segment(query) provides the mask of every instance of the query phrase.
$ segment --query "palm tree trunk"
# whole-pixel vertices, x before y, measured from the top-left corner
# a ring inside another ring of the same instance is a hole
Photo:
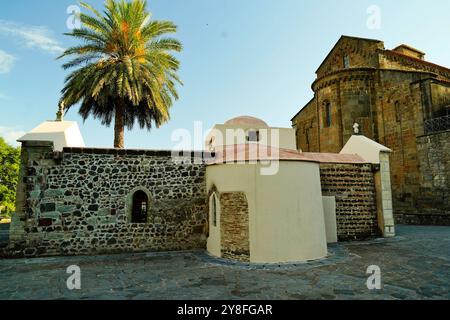
[[[125,111],[124,102],[122,101],[118,101],[117,106],[116,104],[115,116],[114,137],[114,148],[123,149],[124,147],[124,117]]]

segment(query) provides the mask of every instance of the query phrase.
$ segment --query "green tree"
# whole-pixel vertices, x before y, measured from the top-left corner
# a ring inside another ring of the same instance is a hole
[[[169,110],[174,100],[178,98],[176,83],[182,84],[177,74],[180,62],[171,54],[182,50],[182,43],[165,35],[176,32],[177,28],[172,22],[151,20],[151,14],[146,10],[147,4],[145,0],[106,0],[103,15],[87,3],[79,3],[92,14],[80,14],[82,27],[66,34],[81,40],[83,43],[66,50],[59,58],[70,56],[72,60],[63,65],[63,69],[76,68],[66,79],[61,99],[67,109],[80,102],[79,114],[85,119],[90,115],[101,120],[102,124],[109,126],[114,118],[114,148],[124,148],[124,126],[131,130],[136,120],[141,128],[151,129],[153,123],[158,127],[170,119]]]
[[[7,214],[15,211],[16,188],[18,180],[19,173],[20,155],[20,148],[15,148],[7,144],[4,139],[0,136],[0,211],[2,214],[6,213]]]

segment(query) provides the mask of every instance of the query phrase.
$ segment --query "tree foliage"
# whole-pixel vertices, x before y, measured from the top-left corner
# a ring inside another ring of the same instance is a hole
[[[19,173],[20,157],[20,148],[15,148],[7,144],[4,139],[0,136],[0,211],[2,214],[7,213],[14,212],[15,210],[16,188],[18,180]]]
[[[177,32],[177,28],[172,22],[152,20],[145,0],[105,0],[105,11],[101,13],[86,3],[80,3],[91,15],[81,14],[82,27],[66,34],[82,41],[80,45],[67,49],[60,57],[72,57],[62,67],[66,69],[77,68],[66,79],[61,98],[67,110],[80,102],[79,114],[86,120],[90,115],[101,120],[102,124],[109,126],[114,118],[115,122],[115,132],[114,147],[124,148],[123,135],[124,127],[131,129],[136,121],[143,128],[151,129],[153,123],[158,127],[170,119],[169,110],[174,100],[178,98],[176,83],[182,84],[177,74],[179,62],[171,53],[183,50],[180,41],[165,35]]]

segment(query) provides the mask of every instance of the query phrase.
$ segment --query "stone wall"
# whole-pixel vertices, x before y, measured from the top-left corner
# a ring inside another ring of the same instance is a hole
[[[443,132],[422,136],[417,138],[418,156],[421,174],[419,194],[416,204],[417,210],[409,214],[406,212],[397,216],[397,222],[402,223],[436,225],[450,225],[450,131]]]
[[[352,133],[352,122],[359,123],[362,134],[392,149],[391,160],[391,174],[393,209],[398,222],[416,223],[422,221],[426,224],[423,213],[428,211],[426,203],[430,196],[424,198],[423,194],[435,193],[437,198],[442,198],[442,188],[436,186],[423,188],[420,182],[430,174],[421,171],[422,166],[419,160],[419,149],[417,137],[424,136],[424,120],[446,114],[446,107],[450,102],[450,70],[424,61],[405,56],[389,50],[385,50],[382,42],[365,39],[355,39],[351,37],[343,37],[331,51],[317,72],[317,78],[312,85],[314,97],[305,110],[298,113],[291,121],[297,129],[298,148],[308,152],[339,152],[345,144]],[[331,127],[323,127],[323,108],[326,102],[331,102]],[[314,143],[308,143],[306,128],[320,128],[314,131]],[[346,55],[350,60],[350,68],[343,68],[342,59]],[[447,224],[445,216],[440,224]],[[374,64],[374,55],[378,60]],[[419,216],[413,219],[414,214]]]
[[[450,108],[450,82],[431,82],[430,86],[432,107],[431,110],[431,115],[426,118],[431,118],[438,117],[446,115]]]
[[[206,205],[205,167],[203,163],[198,164],[190,163],[185,164],[173,162],[170,151],[157,151],[67,148],[61,153],[54,153],[51,143],[43,142],[25,142],[22,149],[21,181],[18,192],[18,212],[13,218],[11,234],[11,244],[7,254],[14,256],[72,255],[102,253],[192,249],[205,247]],[[148,223],[131,223],[130,199],[136,190],[143,190],[149,197]]]
[[[401,214],[404,212],[411,212],[415,207],[415,203],[419,190],[419,185],[420,173],[417,156],[416,136],[423,133],[422,94],[424,90],[420,81],[423,75],[419,73],[411,73],[395,71],[384,71],[380,73],[380,80],[383,85],[377,90],[383,94],[378,100],[379,115],[377,123],[379,127],[379,142],[392,150],[390,158],[391,162],[391,176],[394,214]],[[413,86],[410,84],[416,82]]]
[[[376,192],[372,165],[368,164],[321,164],[320,169],[322,192],[323,196],[335,196],[336,205],[337,232],[339,241],[352,240],[361,240],[375,237],[380,235],[377,222]]]
[[[297,149],[304,151],[319,150],[319,124],[317,120],[317,103],[315,97],[292,119],[296,131],[296,135]]]
[[[378,50],[384,49],[384,45],[382,41],[366,39],[362,39],[353,37],[342,37],[333,48],[329,54],[321,64],[316,72],[318,78],[320,78],[335,71],[344,69],[344,56],[348,57],[349,64],[348,68],[356,68],[367,67],[376,68],[378,65]]]
[[[392,69],[408,71],[421,71],[434,73],[438,75],[442,79],[450,79],[450,69],[425,61],[418,59],[412,58],[391,50],[381,50],[379,56],[379,64],[381,68],[388,69]]]
[[[356,121],[360,126],[361,133],[370,138],[375,139],[377,133],[373,125],[373,121],[376,117],[376,113],[374,95],[375,77],[373,69],[351,69],[332,74],[317,80],[313,85],[318,108],[318,121],[320,125],[319,152],[331,152],[338,153],[347,142],[353,133],[353,125]],[[331,125],[327,127],[325,124],[325,106],[329,103],[331,110]]]
[[[221,256],[225,258],[247,262],[250,261],[249,234],[249,215],[247,199],[244,192],[226,192],[220,194],[220,200],[221,212],[220,216],[221,234]]]

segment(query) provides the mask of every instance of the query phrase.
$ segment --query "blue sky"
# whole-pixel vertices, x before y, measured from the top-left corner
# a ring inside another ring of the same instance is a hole
[[[184,51],[178,56],[182,64],[180,75],[185,85],[179,89],[180,100],[175,103],[171,112],[172,120],[161,128],[148,131],[136,128],[125,133],[126,148],[140,148],[171,149],[176,143],[170,140],[172,132],[178,128],[194,131],[194,121],[202,121],[205,131],[213,125],[242,114],[257,116],[274,126],[290,126],[290,118],[312,97],[311,84],[315,78],[315,71],[337,40],[343,34],[384,40],[386,48],[392,48],[402,43],[411,45],[427,53],[426,60],[450,67],[450,42],[448,38],[450,27],[450,0],[383,0],[344,0],[148,0],[149,8],[155,19],[170,19],[179,26],[178,37],[184,45]],[[0,2],[0,135],[11,141],[23,132],[29,131],[44,120],[54,119],[60,92],[67,72],[61,69],[61,62],[54,59],[62,49],[74,44],[73,40],[61,34],[68,31],[66,23],[69,16],[65,10],[78,2],[71,0],[17,0]],[[104,127],[92,118],[83,123],[75,108],[66,115],[66,119],[78,121],[87,146],[112,147],[113,129]],[[371,15],[366,11],[373,4],[381,10],[380,29],[367,28],[367,20]],[[86,0],[97,8],[102,8],[103,0]]]

